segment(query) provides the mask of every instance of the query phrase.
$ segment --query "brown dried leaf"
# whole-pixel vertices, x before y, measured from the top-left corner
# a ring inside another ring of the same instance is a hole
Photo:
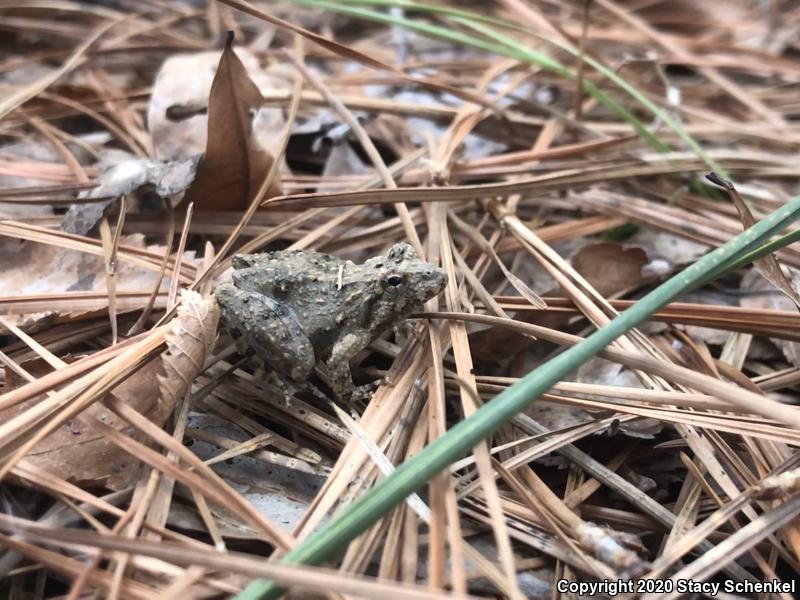
[[[155,156],[159,159],[172,161],[203,154],[208,142],[208,101],[222,53],[221,49],[191,53],[177,54],[167,59],[161,66],[155,79],[148,107],[147,126],[152,137]],[[279,63],[262,67],[258,57],[243,47],[237,47],[234,52],[244,66],[249,76],[264,97],[283,93],[290,94],[293,70],[284,74],[285,66]],[[280,133],[285,125],[284,110],[280,107],[264,105],[253,118],[253,134],[262,148],[276,155],[280,148]]]
[[[198,166],[196,178],[186,194],[186,201],[194,203],[196,210],[245,210],[261,185],[275,158],[258,143],[253,134],[252,117],[264,102],[261,92],[251,79],[241,61],[232,50],[233,37],[231,33],[223,51],[210,93],[208,105],[208,135],[205,153]],[[276,177],[265,197],[269,198],[281,194],[280,184]]]
[[[203,298],[196,292],[184,290],[181,297],[182,301],[177,310],[177,316],[172,322],[173,332],[166,337],[167,351],[163,355],[163,365],[166,375],[158,375],[161,402],[166,406],[173,407],[178,400],[184,396],[191,383],[202,367],[216,340],[219,309],[215,302]]]
[[[137,482],[142,464],[90,426],[96,419],[113,428],[124,430],[128,425],[98,401],[82,412],[80,417],[70,420],[36,446],[26,457],[27,462],[83,487],[103,486],[112,489],[123,489]],[[155,421],[162,414],[161,423],[166,419],[165,411],[160,409],[158,398],[157,376],[161,368],[158,360],[151,360],[131,377],[119,385],[112,394]],[[23,404],[3,412],[1,422],[34,405],[41,399],[37,397]]]
[[[43,305],[47,306],[47,312],[40,314],[38,319],[46,317],[54,318],[60,315],[77,315],[88,311],[105,309],[108,304],[108,298],[99,296],[91,303],[68,305],[60,297],[60,293],[87,292],[106,292],[104,273],[105,265],[101,256],[64,247],[12,240],[0,240],[0,263],[3,267],[0,271],[0,298],[8,300],[18,296],[39,296]],[[148,269],[126,260],[119,262],[117,269],[117,294],[149,292],[157,282],[159,274],[153,269]],[[166,249],[157,245],[147,246],[143,234],[134,234],[121,237],[120,243],[130,248],[145,250],[156,253],[163,253]],[[186,251],[181,259],[183,265],[195,265],[194,251]],[[19,315],[25,308],[7,308],[9,304],[3,309]],[[26,330],[37,321],[29,318],[24,321]],[[165,291],[169,280],[161,282],[160,289]],[[140,307],[147,300],[141,299]]]
[[[215,340],[218,318],[217,305],[193,292],[186,292],[173,324],[173,332],[167,337],[167,349],[160,360],[155,358],[114,389],[113,396],[144,415],[157,426],[163,425],[201,367]],[[69,421],[35,447],[25,460],[41,468],[82,486],[103,486],[112,489],[122,489],[136,483],[142,464],[90,425],[96,420],[121,431],[128,428],[127,424],[99,401],[86,409],[80,417]],[[34,399],[1,413],[0,422],[7,420],[36,404],[39,398]],[[38,362],[25,366],[30,370],[35,368],[34,375],[43,375],[42,365]]]
[[[800,298],[789,280],[783,272],[779,263],[774,254],[770,254],[754,262],[759,272],[769,281],[785,294],[800,309]],[[746,203],[730,180],[723,179],[713,172],[705,176],[709,181],[726,189],[735,206],[745,229],[754,225],[756,221]]]
[[[583,246],[571,258],[571,262],[574,268],[604,297],[609,297],[626,290],[636,287],[641,284],[644,279],[642,269],[649,261],[647,254],[643,249],[636,247],[627,248],[616,242],[601,242]]]

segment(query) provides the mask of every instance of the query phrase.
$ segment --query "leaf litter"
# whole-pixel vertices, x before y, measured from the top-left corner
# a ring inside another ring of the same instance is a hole
[[[488,6],[481,22],[450,7],[395,6],[381,24],[364,11],[309,1],[261,6],[233,0],[147,9],[123,0],[99,5],[43,4],[0,7],[10,36],[0,44],[0,134],[0,473],[4,474],[0,537],[3,592],[76,597],[91,590],[110,597],[234,596],[254,576],[274,579],[302,598],[314,593],[387,597],[553,597],[556,579],[584,582],[642,576],[747,581],[795,580],[798,574],[797,431],[792,426],[798,400],[797,244],[736,268],[656,313],[642,328],[621,338],[410,500],[389,513],[329,565],[341,570],[279,566],[274,560],[407,458],[529,371],[589,334],[663,281],[797,194],[794,81],[799,71],[791,25],[764,4],[743,13],[728,5],[655,2],[639,7],[602,0],[581,6],[529,5],[510,0]],[[211,291],[235,252],[307,247],[360,261],[403,239],[448,270],[449,288],[424,313],[374,342],[351,365],[359,383],[379,382],[373,397],[354,414],[344,415],[314,397],[287,398],[221,331]],[[671,152],[655,153],[622,112],[586,93],[599,84],[636,120],[646,114],[599,75],[589,59],[617,71],[628,84],[669,109],[646,126]],[[503,38],[569,66],[587,86],[505,50]],[[474,47],[478,27],[499,27],[492,43]],[[703,179],[711,159],[725,171],[710,187]],[[397,25],[404,18],[424,23],[433,38]],[[695,156],[684,135],[698,142],[705,155]]]

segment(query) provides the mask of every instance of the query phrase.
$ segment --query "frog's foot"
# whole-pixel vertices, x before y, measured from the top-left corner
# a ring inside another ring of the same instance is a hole
[[[310,382],[303,383],[303,389],[312,395],[319,400],[326,403],[330,401],[330,397],[323,392],[314,384]]]
[[[354,386],[351,398],[351,401],[368,401],[376,390],[388,380],[384,377],[380,378],[363,385]]]
[[[282,376],[276,372],[273,372],[277,387],[282,391],[287,406],[290,406],[294,398],[300,392],[307,392],[319,400],[327,403],[330,399],[316,386],[310,382],[297,383],[287,378]]]
[[[282,392],[286,406],[291,406],[294,397],[300,389],[295,383],[273,371],[270,375],[270,378],[274,381],[277,388]]]

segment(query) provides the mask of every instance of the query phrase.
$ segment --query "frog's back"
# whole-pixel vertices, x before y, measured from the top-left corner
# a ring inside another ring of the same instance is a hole
[[[234,256],[233,266],[235,270],[234,278],[240,286],[244,285],[263,294],[285,300],[307,291],[335,277],[343,261],[336,257],[311,251],[297,250],[280,251]]]
[[[233,268],[238,271],[261,272],[276,277],[286,273],[294,273],[303,276],[313,273],[319,274],[337,271],[339,267],[344,261],[337,257],[308,250],[282,250],[250,254],[241,254],[233,256]]]
[[[234,260],[234,280],[238,287],[249,289],[274,299],[291,310],[310,339],[327,346],[327,340],[342,324],[342,313],[345,291],[340,288],[342,274],[357,268],[353,263],[334,256],[303,250],[287,250],[246,255],[237,255]]]

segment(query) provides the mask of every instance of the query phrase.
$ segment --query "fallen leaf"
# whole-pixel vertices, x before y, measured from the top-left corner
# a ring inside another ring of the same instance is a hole
[[[109,303],[106,297],[98,297],[95,305],[82,304],[80,309],[63,310],[64,303],[56,304],[55,299],[63,292],[106,292],[104,276],[105,265],[102,257],[72,249],[0,237],[0,263],[4,265],[0,273],[0,298],[10,300],[17,296],[40,296],[43,301],[53,299],[55,315],[78,314],[93,310],[105,309]],[[157,270],[149,269],[122,260],[117,267],[117,293],[122,294],[127,292],[144,294],[140,304],[145,305],[147,295],[153,288],[159,275]],[[164,246],[146,246],[144,236],[140,234],[122,236],[120,242],[126,247],[146,249],[163,255]],[[194,251],[186,251],[182,259],[184,265],[195,263]],[[161,283],[160,289],[166,292],[169,282],[167,276]],[[12,309],[13,314],[23,314],[23,309]]]
[[[325,479],[320,476],[260,460],[249,454],[242,454],[230,459],[215,463],[214,470],[227,481],[261,514],[287,530],[292,530],[313,501]],[[196,428],[231,440],[244,441],[247,437],[240,427],[226,420],[200,411],[189,416],[189,428]],[[261,537],[248,525],[243,523],[239,515],[233,514],[218,506],[211,506],[211,510],[227,538],[246,540]],[[222,451],[220,447],[201,439],[193,438],[192,451],[205,462],[218,457]],[[201,523],[196,523],[189,510],[173,513],[174,502],[170,510],[169,525],[179,526],[178,519],[186,521],[187,529],[194,530],[199,525],[202,531],[206,531]],[[181,495],[181,487],[176,492]]]
[[[583,383],[634,388],[640,388],[644,387],[635,373],[621,365],[598,358],[594,358],[583,364],[578,370],[575,376],[575,381]],[[620,432],[629,437],[648,439],[653,437],[661,431],[663,426],[658,420],[649,418],[641,418],[620,424]]]
[[[20,140],[0,145],[0,155],[7,168],[0,172],[0,188],[9,191],[20,191],[27,187],[39,187],[47,181],[48,185],[53,185],[61,182],[72,181],[73,177],[68,170],[63,171],[67,178],[54,178],[42,179],[36,174],[43,176],[49,169],[52,176],[52,169],[67,169],[59,163],[61,157],[46,140],[30,136],[26,136]],[[25,203],[21,204],[0,202],[0,218],[20,220],[42,215],[53,215],[53,206],[40,203]],[[94,157],[78,144],[67,143],[69,150],[80,164],[87,167],[94,161]],[[99,143],[96,136],[77,136],[82,142]],[[26,162],[32,167],[29,171],[19,167]]]
[[[198,167],[196,178],[186,194],[186,202],[194,203],[195,210],[243,210],[247,208],[258,190],[275,159],[269,152],[260,145],[253,134],[253,117],[264,102],[261,92],[248,75],[247,71],[232,49],[233,38],[230,34],[212,84],[208,104],[208,133],[206,149]],[[276,176],[265,197],[269,198],[281,194],[280,183]]]
[[[163,425],[202,367],[215,341],[219,313],[215,302],[203,298],[195,292],[185,292],[172,325],[173,329],[167,338],[167,349],[159,357],[155,357],[113,390],[113,396],[145,415],[157,428]],[[117,430],[127,430],[129,425],[104,406],[103,402],[96,402],[81,413],[81,417],[70,420],[40,443],[26,456],[26,460],[36,466],[82,486],[101,486],[116,490],[125,488],[137,482],[142,464],[93,428],[90,424],[96,419]],[[35,405],[39,398],[32,399],[1,413],[0,423]],[[45,375],[41,360],[24,365],[36,375]],[[24,383],[17,378],[11,382]]]
[[[160,401],[167,406],[172,406],[185,395],[189,385],[197,375],[202,367],[216,340],[219,317],[219,309],[215,302],[205,300],[196,292],[184,289],[181,294],[181,302],[177,310],[177,317],[172,322],[172,332],[166,337],[167,351],[163,355],[163,359],[165,375],[159,377]]]
[[[641,247],[651,259],[644,269],[645,275],[664,276],[668,273],[677,265],[692,263],[709,251],[707,247],[692,240],[665,232],[658,231],[648,228],[642,228],[628,239],[626,245]]]
[[[152,137],[155,157],[165,160],[177,160],[196,155],[201,155],[206,149],[208,137],[208,105],[210,92],[221,56],[220,50],[192,53],[182,53],[168,58],[161,66],[154,82],[147,113],[147,128]],[[246,48],[238,47],[234,52],[263,96],[291,91],[294,71],[278,62],[262,67],[257,57]],[[266,105],[259,108],[253,120],[253,134],[261,146],[274,155],[281,145],[280,133],[285,125],[284,110],[280,107]]]
[[[525,410],[526,414],[551,431],[558,431],[594,422],[597,416],[577,406],[564,405],[547,401],[537,401]],[[643,387],[637,376],[632,372],[622,366],[600,358],[593,358],[582,365],[571,379],[580,383],[637,388]],[[662,424],[654,418],[641,418],[618,424],[618,432],[626,437],[646,439],[651,439],[662,430]],[[568,463],[561,455],[549,455],[535,459],[538,464],[563,467]],[[617,431],[614,426],[595,433],[595,435],[616,435]]]
[[[712,306],[736,306],[739,302],[738,296],[726,293],[722,290],[718,291],[709,287],[690,292],[683,297],[683,301],[690,303],[700,304]],[[730,336],[730,332],[722,329],[718,329],[693,325],[687,325],[682,329],[693,339],[704,343],[708,345],[724,345]]]
[[[638,247],[626,247],[616,242],[601,242],[586,245],[577,250],[570,259],[572,265],[603,297],[610,297],[621,292],[637,287],[645,280],[641,269],[651,261],[646,252]]]
[[[163,198],[169,198],[185,191],[195,178],[199,156],[193,156],[180,160],[168,161],[143,159],[118,151],[102,154],[100,163],[101,173],[98,186],[81,194],[81,198],[109,198],[105,200],[91,203],[77,203],[70,206],[61,227],[65,232],[86,235],[103,215],[106,209],[113,201],[146,185],[152,185],[157,195]]]
[[[25,462],[33,465],[82,487],[106,487],[114,490],[123,489],[135,483],[139,476],[142,463],[116,446],[87,424],[96,419],[115,429],[124,430],[129,426],[100,402],[96,402],[81,413],[81,417],[69,420],[38,444],[26,455]],[[158,403],[158,384],[156,376],[161,368],[160,360],[154,359],[147,363],[134,375],[115,388],[113,394],[150,418]],[[41,397],[35,397],[0,414],[0,422],[4,422],[38,403]]]

